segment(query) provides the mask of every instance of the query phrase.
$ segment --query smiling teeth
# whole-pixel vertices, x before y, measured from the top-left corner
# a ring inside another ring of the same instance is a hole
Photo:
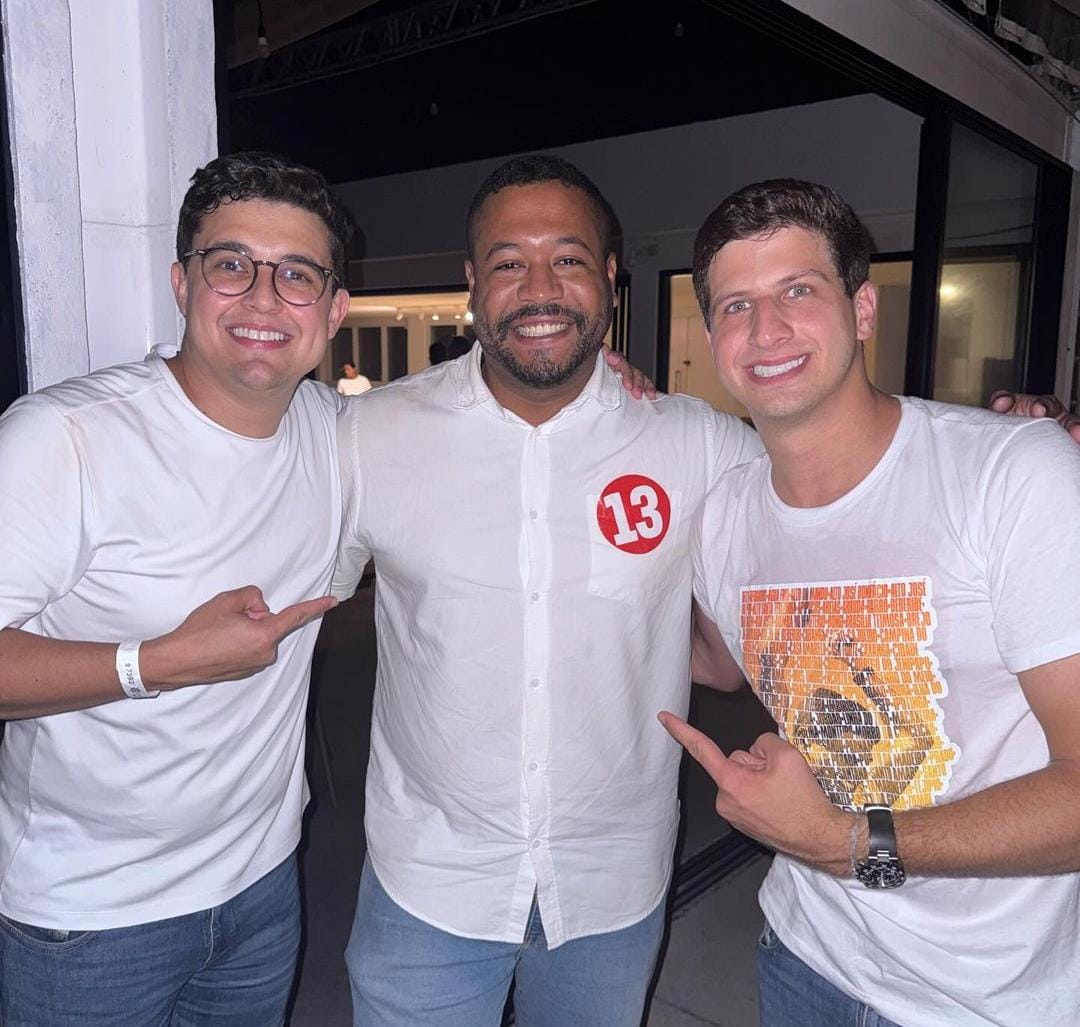
[[[545,324],[522,325],[516,328],[517,334],[527,337],[539,338],[557,334],[565,330],[568,325],[565,323],[543,323]]]
[[[243,327],[235,327],[230,329],[230,333],[237,337],[248,339],[253,341],[274,342],[283,342],[289,337],[284,333],[274,331],[256,330]]]
[[[772,377],[777,376],[800,366],[805,362],[806,357],[804,356],[781,364],[773,365],[753,365],[753,372],[756,377]]]

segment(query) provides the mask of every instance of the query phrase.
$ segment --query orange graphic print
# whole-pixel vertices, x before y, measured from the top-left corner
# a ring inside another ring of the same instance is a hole
[[[802,752],[832,803],[855,810],[870,804],[886,804],[898,810],[931,806],[947,787],[952,766],[960,754],[945,734],[938,699],[948,691],[930,647],[936,625],[928,578],[918,578],[742,588],[741,595],[741,631],[744,665],[755,691],[779,725],[787,739]]]

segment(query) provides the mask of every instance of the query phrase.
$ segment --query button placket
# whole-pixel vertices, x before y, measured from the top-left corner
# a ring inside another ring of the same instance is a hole
[[[547,691],[539,686],[548,677],[549,625],[546,599],[552,564],[551,542],[546,517],[550,487],[549,439],[541,427],[530,432],[525,447],[522,486],[523,535],[526,553],[525,607],[524,712],[524,733],[522,749],[524,804],[528,819],[525,827],[531,851],[538,851],[547,841],[539,826],[547,823],[550,806],[550,797],[547,778],[542,769],[546,759],[550,736],[550,710]],[[538,865],[533,867],[539,879],[543,869]]]

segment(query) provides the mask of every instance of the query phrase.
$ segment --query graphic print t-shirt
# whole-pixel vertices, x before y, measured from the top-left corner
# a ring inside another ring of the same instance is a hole
[[[706,502],[696,558],[695,593],[786,738],[802,752],[830,800],[847,809],[882,802],[900,810],[945,803],[1046,766],[1046,737],[1023,696],[1016,673],[1080,652],[1080,540],[1072,512],[1080,508],[1080,455],[1056,425],[1004,419],[986,412],[904,399],[901,423],[888,451],[866,480],[826,508],[798,509],[783,505],[772,488],[767,457],[724,475]],[[1003,879],[913,878],[896,892],[874,892],[779,856],[762,889],[762,907],[782,940],[803,960],[842,989],[900,1023],[1001,1024],[1068,1022],[1080,1002],[1077,875]]]

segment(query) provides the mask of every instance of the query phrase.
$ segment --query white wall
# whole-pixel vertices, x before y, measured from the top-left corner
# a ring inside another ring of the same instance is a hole
[[[177,339],[178,321],[168,279],[176,214],[190,174],[216,153],[212,0],[6,0],[2,10],[15,189],[14,200],[31,389],[111,363],[141,358],[153,343]]]
[[[572,161],[595,180],[620,215],[625,237],[623,264],[631,273],[630,354],[645,370],[654,369],[659,272],[689,267],[693,237],[706,214],[729,192],[753,180],[779,176],[803,177],[833,185],[848,199],[873,231],[879,251],[911,249],[921,118],[872,94],[837,100],[594,141],[553,150]],[[390,289],[463,283],[464,212],[482,179],[504,159],[500,158],[343,184],[337,189],[352,210],[365,239],[366,259],[351,266],[352,287]]]

